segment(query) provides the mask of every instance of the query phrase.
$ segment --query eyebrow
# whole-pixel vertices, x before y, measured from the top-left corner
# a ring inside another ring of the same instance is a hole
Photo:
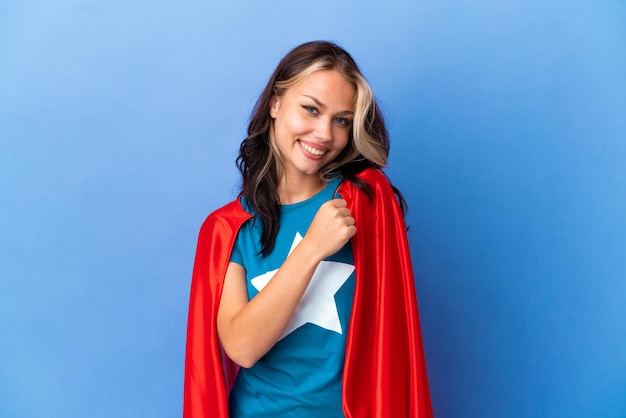
[[[320,101],[316,98],[312,96],[308,95],[303,95],[303,96],[308,98],[315,102],[317,105],[323,109],[326,109],[326,105],[322,102]],[[350,114],[354,114],[354,112],[349,110],[345,110],[337,113],[339,115]]]

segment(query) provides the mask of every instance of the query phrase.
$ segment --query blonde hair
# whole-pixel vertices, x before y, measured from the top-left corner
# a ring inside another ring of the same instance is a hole
[[[361,159],[368,160],[377,168],[382,168],[386,166],[388,158],[388,146],[386,141],[382,142],[370,133],[374,118],[377,113],[376,102],[371,88],[365,78],[351,66],[338,66],[336,62],[332,62],[324,55],[291,78],[283,81],[277,81],[274,86],[274,95],[280,97],[290,88],[302,82],[314,72],[328,70],[336,70],[357,89],[354,108],[354,116],[350,138],[348,145],[343,153],[320,170],[320,175],[325,181],[343,165],[351,161]],[[275,158],[279,155],[275,147],[273,124],[272,119],[269,133],[271,147]]]
[[[357,173],[367,168],[382,168],[386,166],[389,149],[388,135],[382,115],[377,106],[371,88],[361,73],[353,58],[342,48],[331,42],[316,41],[303,44],[295,48],[286,55],[277,66],[256,103],[252,113],[246,138],[241,142],[237,165],[242,176],[242,194],[254,213],[256,219],[261,221],[263,229],[261,236],[262,254],[266,257],[273,248],[279,226],[280,212],[280,202],[277,191],[280,166],[280,154],[276,149],[273,126],[274,122],[270,115],[271,101],[285,94],[287,90],[317,71],[328,70],[336,70],[348,81],[354,85],[356,92],[353,123],[348,144],[336,158],[321,169],[319,174],[323,180],[328,180],[332,175],[339,174],[343,181],[350,181],[371,196],[371,190],[365,182],[357,178]]]

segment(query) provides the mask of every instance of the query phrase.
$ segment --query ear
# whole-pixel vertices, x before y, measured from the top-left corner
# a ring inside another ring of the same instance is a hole
[[[274,95],[270,101],[270,107],[269,112],[271,117],[275,119],[277,115],[278,111],[280,107],[280,98],[275,95]]]

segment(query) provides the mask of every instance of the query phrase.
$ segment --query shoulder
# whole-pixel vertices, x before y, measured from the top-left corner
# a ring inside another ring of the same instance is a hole
[[[386,186],[390,186],[390,183],[386,175],[380,170],[372,168],[368,168],[358,173],[357,177],[366,182],[372,187],[381,186],[385,187]]]
[[[364,181],[371,189],[371,194],[365,192],[361,190],[355,185],[348,181],[342,183],[343,188],[341,191],[349,196],[354,196],[362,194],[367,194],[371,199],[382,194],[384,196],[393,195],[393,190],[390,182],[386,175],[380,170],[372,168],[368,168],[356,174],[357,179]]]
[[[249,212],[246,212],[241,203],[240,199],[236,199],[209,214],[207,219],[212,218],[219,219],[241,216],[250,216]]]
[[[214,233],[215,230],[222,231],[235,231],[246,221],[252,217],[251,214],[244,210],[238,198],[237,199],[210,213],[203,223],[200,231],[201,235],[207,233]]]
[[[360,226],[356,236],[365,237],[372,231],[382,231],[388,229],[393,229],[399,231],[404,231],[404,216],[401,205],[388,178],[382,171],[375,169],[365,169],[357,174],[356,177],[367,184],[369,191],[360,188],[350,182],[344,182],[345,187],[341,194],[347,202],[348,208],[353,216]]]

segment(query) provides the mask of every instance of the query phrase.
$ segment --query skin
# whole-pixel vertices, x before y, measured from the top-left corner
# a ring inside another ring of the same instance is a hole
[[[225,351],[232,360],[244,367],[250,367],[273,347],[288,324],[319,263],[342,248],[357,231],[344,199],[333,199],[323,204],[316,214],[303,239],[291,253],[265,288],[248,302],[244,267],[232,261],[227,268],[217,319],[218,334]],[[278,193],[282,204],[292,204],[308,199],[321,190],[325,185],[318,175],[319,170],[338,155],[348,144],[356,94],[354,86],[335,70],[323,70],[312,74],[298,84],[291,87],[280,97],[273,98],[269,112],[274,121],[276,147],[279,153],[279,180]]]

